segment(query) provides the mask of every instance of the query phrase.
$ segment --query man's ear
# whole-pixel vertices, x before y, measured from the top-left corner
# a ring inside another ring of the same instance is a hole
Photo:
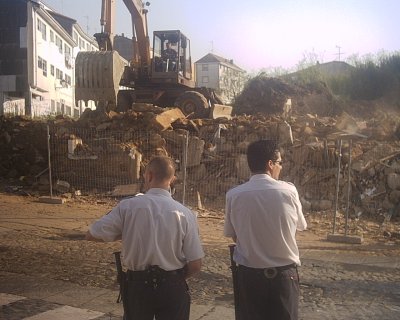
[[[174,185],[173,184],[177,179],[178,178],[174,175],[171,179],[170,181],[170,185]]]
[[[273,160],[268,160],[266,163],[266,168],[267,172],[272,169],[273,162],[271,161]]]
[[[152,171],[151,170],[147,172],[147,174],[148,182],[151,183],[154,177],[154,175]]]

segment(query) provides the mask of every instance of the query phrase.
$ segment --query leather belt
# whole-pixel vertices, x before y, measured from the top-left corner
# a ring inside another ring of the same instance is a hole
[[[172,276],[181,275],[185,274],[184,273],[184,268],[175,270],[167,271],[157,266],[151,266],[145,270],[138,271],[128,270],[127,271],[128,280],[146,280],[150,278],[164,278]]]
[[[293,263],[288,265],[283,266],[264,268],[256,268],[248,267],[243,265],[239,265],[239,268],[241,268],[247,271],[253,272],[259,274],[264,274],[266,278],[270,279],[274,278],[280,273],[285,270],[291,269],[293,268],[297,268],[297,263]]]

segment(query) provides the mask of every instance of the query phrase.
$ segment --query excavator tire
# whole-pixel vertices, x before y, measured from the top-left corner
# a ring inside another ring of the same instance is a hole
[[[191,118],[208,118],[210,111],[209,105],[207,99],[201,93],[194,91],[186,91],[177,98],[175,102],[175,106],[179,107],[185,115]]]

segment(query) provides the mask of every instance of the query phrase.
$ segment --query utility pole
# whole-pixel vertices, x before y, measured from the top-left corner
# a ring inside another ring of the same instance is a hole
[[[89,34],[89,17],[90,16],[86,15],[83,17],[86,18],[86,34],[90,35]]]
[[[338,61],[341,61],[341,55],[345,53],[341,52],[341,47],[337,45],[336,44],[336,48],[338,48],[338,53],[336,54],[338,57]]]

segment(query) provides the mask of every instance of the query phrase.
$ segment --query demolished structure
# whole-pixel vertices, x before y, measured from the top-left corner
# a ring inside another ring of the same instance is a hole
[[[374,117],[357,118],[341,110],[335,115],[330,116],[317,114],[305,100],[312,97],[297,96],[293,93],[279,91],[278,100],[269,95],[276,105],[273,114],[262,113],[237,115],[231,119],[187,119],[179,109],[163,109],[153,106],[136,104],[126,113],[101,113],[88,110],[77,121],[67,118],[60,117],[48,122],[31,121],[20,118],[2,119],[0,130],[0,176],[10,179],[16,179],[17,183],[30,185],[32,190],[48,191],[46,133],[46,124],[50,127],[50,151],[54,182],[63,181],[68,183],[67,188],[63,185],[62,192],[72,193],[78,190],[83,193],[91,192],[119,196],[141,191],[142,170],[151,156],[158,154],[168,155],[174,158],[178,167],[178,181],[175,187],[175,197],[192,205],[223,209],[225,192],[234,186],[248,179],[250,173],[247,166],[245,152],[249,143],[257,139],[266,138],[279,140],[284,160],[282,179],[293,182],[298,188],[305,211],[325,211],[334,209],[337,182],[339,177],[339,209],[344,210],[349,201],[350,213],[354,218],[363,215],[400,215],[400,166],[399,117],[396,113],[389,116],[378,110]],[[284,105],[290,96],[293,105],[290,113]],[[338,149],[339,139],[344,143],[340,153]],[[316,99],[321,102],[321,92]],[[339,155],[342,165],[338,168]],[[350,194],[348,187],[350,178]]]

